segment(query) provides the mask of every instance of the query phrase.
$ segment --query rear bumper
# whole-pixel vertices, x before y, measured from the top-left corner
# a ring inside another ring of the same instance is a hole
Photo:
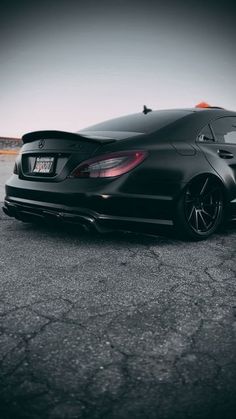
[[[114,230],[114,229],[147,232],[159,231],[160,227],[172,227],[175,216],[175,203],[184,185],[178,182],[153,182],[152,188],[137,187],[136,183],[132,188],[128,189],[124,177],[113,180],[101,179],[94,179],[91,183],[91,179],[72,180],[68,179],[62,182],[46,182],[26,181],[13,174],[6,184],[6,195],[3,210],[7,215],[28,222],[38,220],[43,220],[51,222],[58,222],[73,223],[81,225],[87,229],[94,229],[100,232]],[[229,202],[229,218],[235,218],[236,200]]]
[[[61,206],[51,203],[47,203],[31,201],[16,198],[12,199],[5,199],[3,209],[4,213],[11,217],[28,222],[42,221],[58,223],[72,223],[77,224],[83,227],[87,230],[94,230],[100,232],[105,232],[115,230],[139,231],[148,232],[154,232],[156,227],[160,226],[169,227],[173,225],[173,221],[166,219],[157,219],[136,217],[120,216],[100,213],[87,208]]]
[[[173,200],[181,185],[177,184],[159,183],[155,195],[152,191],[134,185],[137,189],[135,194],[132,188],[128,190],[125,177],[114,179],[87,179],[75,180],[67,179],[62,182],[52,182],[26,181],[13,174],[6,184],[6,193],[4,207],[4,212],[10,216],[26,221],[40,220],[75,223],[100,231],[104,231],[117,229],[153,232],[155,226],[171,226],[173,222]]]

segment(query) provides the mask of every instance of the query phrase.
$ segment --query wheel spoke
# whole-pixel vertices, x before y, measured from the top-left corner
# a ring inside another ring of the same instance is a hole
[[[191,210],[190,214],[188,218],[188,220],[189,222],[194,212],[195,207],[193,206]]]
[[[219,188],[216,187],[212,189],[204,194],[202,194],[201,198],[202,200],[209,196],[209,194],[211,198],[213,198],[213,194],[217,191],[219,191]]]
[[[199,195],[202,196],[203,195],[205,190],[206,190],[207,185],[209,181],[209,178],[206,178],[206,179],[201,190]]]
[[[204,226],[206,230],[208,229],[208,225],[206,223],[202,214],[202,210],[199,210],[198,214],[199,212],[199,217],[200,217]]]
[[[204,209],[203,209],[200,211],[212,219],[214,219],[214,217]]]
[[[196,230],[199,230],[198,217],[198,211],[195,207],[195,213],[194,211],[195,219]]]

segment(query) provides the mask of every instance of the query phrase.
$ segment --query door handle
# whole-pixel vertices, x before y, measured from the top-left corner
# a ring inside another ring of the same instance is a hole
[[[222,150],[220,149],[216,151],[218,152],[217,153],[219,156],[220,157],[224,159],[229,159],[234,158],[234,157],[233,153],[230,152],[226,150]]]

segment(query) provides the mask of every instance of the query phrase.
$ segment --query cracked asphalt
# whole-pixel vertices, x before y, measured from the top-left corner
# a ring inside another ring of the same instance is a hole
[[[236,224],[229,225],[221,232],[206,241],[197,243],[180,241],[169,237],[119,233],[103,235],[89,234],[70,228],[33,226],[9,218],[1,212],[0,219],[0,419],[179,419],[196,418],[233,419],[236,415]]]

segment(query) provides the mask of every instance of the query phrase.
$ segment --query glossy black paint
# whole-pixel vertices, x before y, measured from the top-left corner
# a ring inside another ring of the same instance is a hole
[[[228,116],[236,117],[236,112],[210,108],[208,109],[191,109],[172,111],[170,120],[158,129],[147,133],[127,131],[129,117],[126,117],[125,131],[103,131],[91,127],[78,133],[67,133],[55,131],[44,131],[28,134],[23,137],[24,144],[21,151],[21,155],[17,158],[18,174],[13,174],[6,184],[6,192],[4,211],[9,215],[27,221],[38,218],[62,220],[82,224],[87,227],[93,226],[100,231],[113,228],[154,232],[157,225],[172,226],[175,222],[177,203],[186,187],[195,178],[205,176],[213,176],[222,187],[228,218],[236,218],[236,144],[228,144],[220,145],[216,142],[199,142],[198,137],[203,128],[218,118]],[[115,178],[83,178],[73,179],[67,178],[78,164],[94,156],[123,150],[144,150],[148,152],[148,157],[130,172]],[[32,174],[32,165],[36,156],[50,156],[56,156],[55,176]],[[222,149],[232,154],[232,159],[222,158],[218,152]],[[151,115],[152,121],[159,116],[159,110],[141,116],[147,118]],[[145,122],[145,128],[149,125]]]

